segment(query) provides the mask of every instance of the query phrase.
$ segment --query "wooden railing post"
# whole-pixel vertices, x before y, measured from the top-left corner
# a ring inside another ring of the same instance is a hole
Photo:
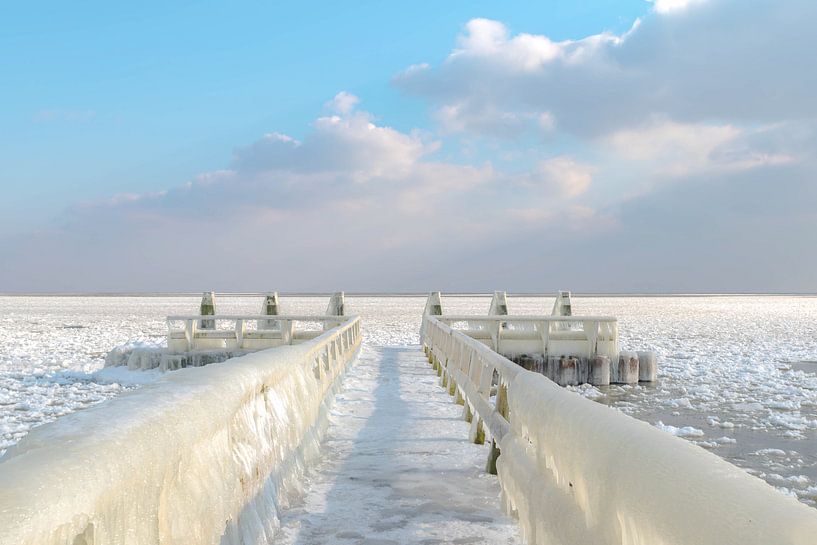
[[[496,410],[506,421],[510,422],[509,415],[508,390],[507,385],[500,375],[497,391],[496,402]],[[497,475],[497,460],[500,455],[500,450],[496,442],[496,438],[492,438],[488,459],[486,465],[486,471],[490,474]]]

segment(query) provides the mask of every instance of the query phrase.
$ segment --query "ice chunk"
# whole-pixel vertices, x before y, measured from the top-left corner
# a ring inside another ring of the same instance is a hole
[[[658,421],[655,425],[655,427],[665,432],[678,437],[701,437],[705,435],[703,430],[689,426],[681,427],[677,427],[670,425],[665,425],[662,421]]]

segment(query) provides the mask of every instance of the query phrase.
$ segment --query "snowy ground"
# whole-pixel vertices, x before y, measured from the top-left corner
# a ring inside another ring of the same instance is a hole
[[[327,456],[311,473],[303,503],[283,514],[281,543],[292,545],[314,545],[327,543],[380,545],[453,543],[466,544],[520,544],[516,522],[501,513],[497,479],[484,472],[488,448],[467,442],[468,427],[461,417],[461,410],[438,384],[439,380],[417,347],[368,347],[364,348],[359,360],[345,378],[343,392],[337,396],[325,445]]]
[[[574,313],[618,316],[623,348],[656,350],[659,355],[659,381],[654,385],[633,387],[583,388],[578,392],[687,439],[766,479],[769,483],[813,506],[817,499],[817,297],[739,297],[578,297],[573,300]],[[196,312],[199,297],[0,297],[0,452],[18,441],[30,428],[114,396],[155,377],[155,374],[102,369],[104,354],[114,346],[132,340],[161,341],[165,334],[164,315]],[[416,345],[424,297],[348,297],[347,309],[362,315],[366,348]],[[448,297],[443,300],[445,312],[485,314],[490,300],[486,297]],[[508,300],[511,314],[548,314],[553,298],[513,297]],[[260,297],[221,297],[217,302],[219,313],[256,313],[261,305]],[[293,313],[323,313],[328,298],[282,297],[283,310]]]

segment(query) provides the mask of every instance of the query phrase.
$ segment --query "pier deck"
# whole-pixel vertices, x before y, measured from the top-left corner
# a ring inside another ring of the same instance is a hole
[[[439,378],[417,347],[365,347],[358,362],[348,371],[343,390],[336,399],[325,443],[326,459],[311,472],[304,503],[291,508],[282,515],[282,544],[299,545],[330,543],[396,544],[411,543],[470,543],[512,544],[521,543],[516,522],[502,513],[499,485],[495,477],[484,473],[488,447],[468,442],[469,425],[462,419],[462,407],[454,402],[439,385]]]

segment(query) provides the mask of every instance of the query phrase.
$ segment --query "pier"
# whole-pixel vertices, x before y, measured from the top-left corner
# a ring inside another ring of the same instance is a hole
[[[808,545],[817,533],[817,513],[711,453],[568,390],[561,385],[647,382],[657,380],[655,356],[620,348],[616,317],[579,315],[566,292],[559,293],[551,315],[517,316],[503,292],[496,292],[486,315],[447,315],[442,295],[430,293],[422,318],[419,347],[366,347],[364,322],[347,311],[341,293],[332,297],[324,315],[286,315],[274,293],[264,298],[259,315],[218,315],[218,298],[205,293],[200,314],[168,316],[167,346],[152,354],[119,352],[111,361],[141,369],[146,359],[167,372],[156,382],[35,429],[7,453],[0,464],[0,545],[214,544],[239,545],[333,543],[490,543],[638,545]]]
[[[506,292],[495,292],[486,316],[444,314],[440,292],[430,294],[424,314],[433,317],[442,324],[475,340],[525,368],[545,375],[555,382],[563,386],[587,383],[594,385],[633,384],[640,382],[655,382],[657,375],[657,362],[654,352],[644,350],[636,352],[619,349],[617,318],[608,316],[573,316],[569,291],[558,291],[552,313],[548,316],[509,315]],[[423,337],[427,332],[427,319],[423,325]]]

